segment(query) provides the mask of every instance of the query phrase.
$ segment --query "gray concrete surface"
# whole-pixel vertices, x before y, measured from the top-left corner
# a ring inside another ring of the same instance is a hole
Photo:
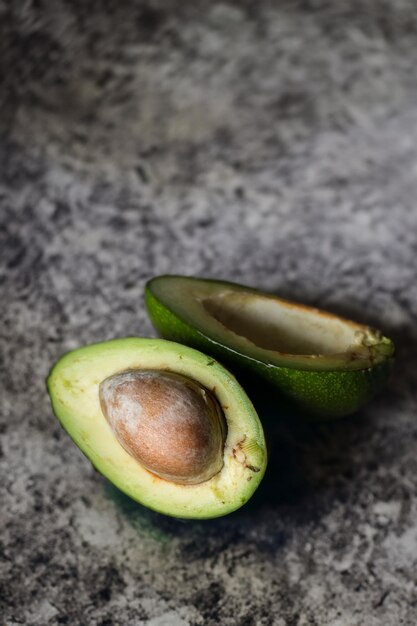
[[[0,3],[0,218],[1,476],[1,624],[14,625],[281,626],[414,626],[417,622],[417,403],[416,399],[417,291],[417,16],[414,0],[245,2],[97,2],[46,0],[39,2]],[[357,416],[328,425],[289,425],[274,445],[267,479],[253,503],[230,517],[208,522],[184,522],[159,516],[130,501],[95,472],[53,418],[43,382],[54,359],[75,346],[116,336],[153,334],[143,306],[142,289],[148,277],[167,272],[226,278],[254,285],[379,326],[397,341],[398,362],[388,390]]]

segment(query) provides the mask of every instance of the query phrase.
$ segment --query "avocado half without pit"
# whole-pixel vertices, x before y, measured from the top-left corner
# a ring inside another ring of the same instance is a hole
[[[242,506],[252,495],[261,481],[266,465],[266,447],[262,427],[251,402],[232,374],[213,359],[191,348],[160,339],[127,338],[87,346],[68,353],[59,360],[50,373],[47,384],[55,414],[74,441],[95,467],[115,485],[135,500],[161,513],[182,518],[210,518],[224,515]]]
[[[236,372],[249,373],[255,381],[263,379],[273,384],[284,395],[306,412],[314,416],[327,419],[342,416],[355,412],[383,386],[393,363],[394,347],[392,342],[378,331],[369,327],[314,308],[288,301],[271,294],[230,282],[168,275],[154,278],[146,284],[145,293],[147,308],[153,324],[161,336],[192,346],[216,357]]]

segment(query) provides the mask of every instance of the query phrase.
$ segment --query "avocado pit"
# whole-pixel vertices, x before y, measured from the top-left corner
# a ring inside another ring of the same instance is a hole
[[[128,370],[105,379],[100,385],[99,392],[100,403],[103,413],[119,442],[127,452],[149,471],[163,479],[180,484],[197,484],[207,481],[223,468],[223,452],[226,435],[226,424],[224,415],[215,396],[201,385],[191,379],[181,375],[161,370]]]

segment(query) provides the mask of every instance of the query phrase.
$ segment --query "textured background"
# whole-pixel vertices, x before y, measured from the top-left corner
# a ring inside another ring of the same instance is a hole
[[[193,0],[152,2],[63,0],[16,0],[0,4],[0,239],[1,475],[1,619],[6,624],[51,625],[246,626],[415,626],[417,619],[417,426],[416,420],[417,270],[417,14],[414,0],[318,0],[212,3]],[[389,389],[359,415],[334,424],[288,428],[276,443],[268,478],[252,503],[232,516],[208,522],[183,522],[156,515],[131,502],[96,473],[52,417],[43,381],[51,365],[66,349],[116,336],[153,334],[143,308],[142,289],[149,276],[167,272],[226,278],[254,285],[377,325],[398,342],[398,362]]]

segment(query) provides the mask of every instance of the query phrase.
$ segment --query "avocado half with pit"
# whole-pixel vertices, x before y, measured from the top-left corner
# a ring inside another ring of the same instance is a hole
[[[87,346],[64,355],[51,370],[47,384],[54,412],[67,432],[97,470],[133,499],[158,512],[181,518],[210,518],[224,515],[242,506],[252,495],[262,479],[266,465],[266,449],[263,430],[252,403],[233,375],[213,359],[191,348],[160,339],[125,338]]]
[[[153,324],[161,336],[198,348],[222,361],[236,373],[242,371],[248,373],[257,380],[261,378],[271,383],[305,412],[323,418],[339,417],[355,412],[375,394],[385,383],[393,362],[394,347],[392,342],[375,329],[314,308],[285,300],[271,294],[230,282],[171,275],[155,277],[147,283],[145,290],[146,305]]]

